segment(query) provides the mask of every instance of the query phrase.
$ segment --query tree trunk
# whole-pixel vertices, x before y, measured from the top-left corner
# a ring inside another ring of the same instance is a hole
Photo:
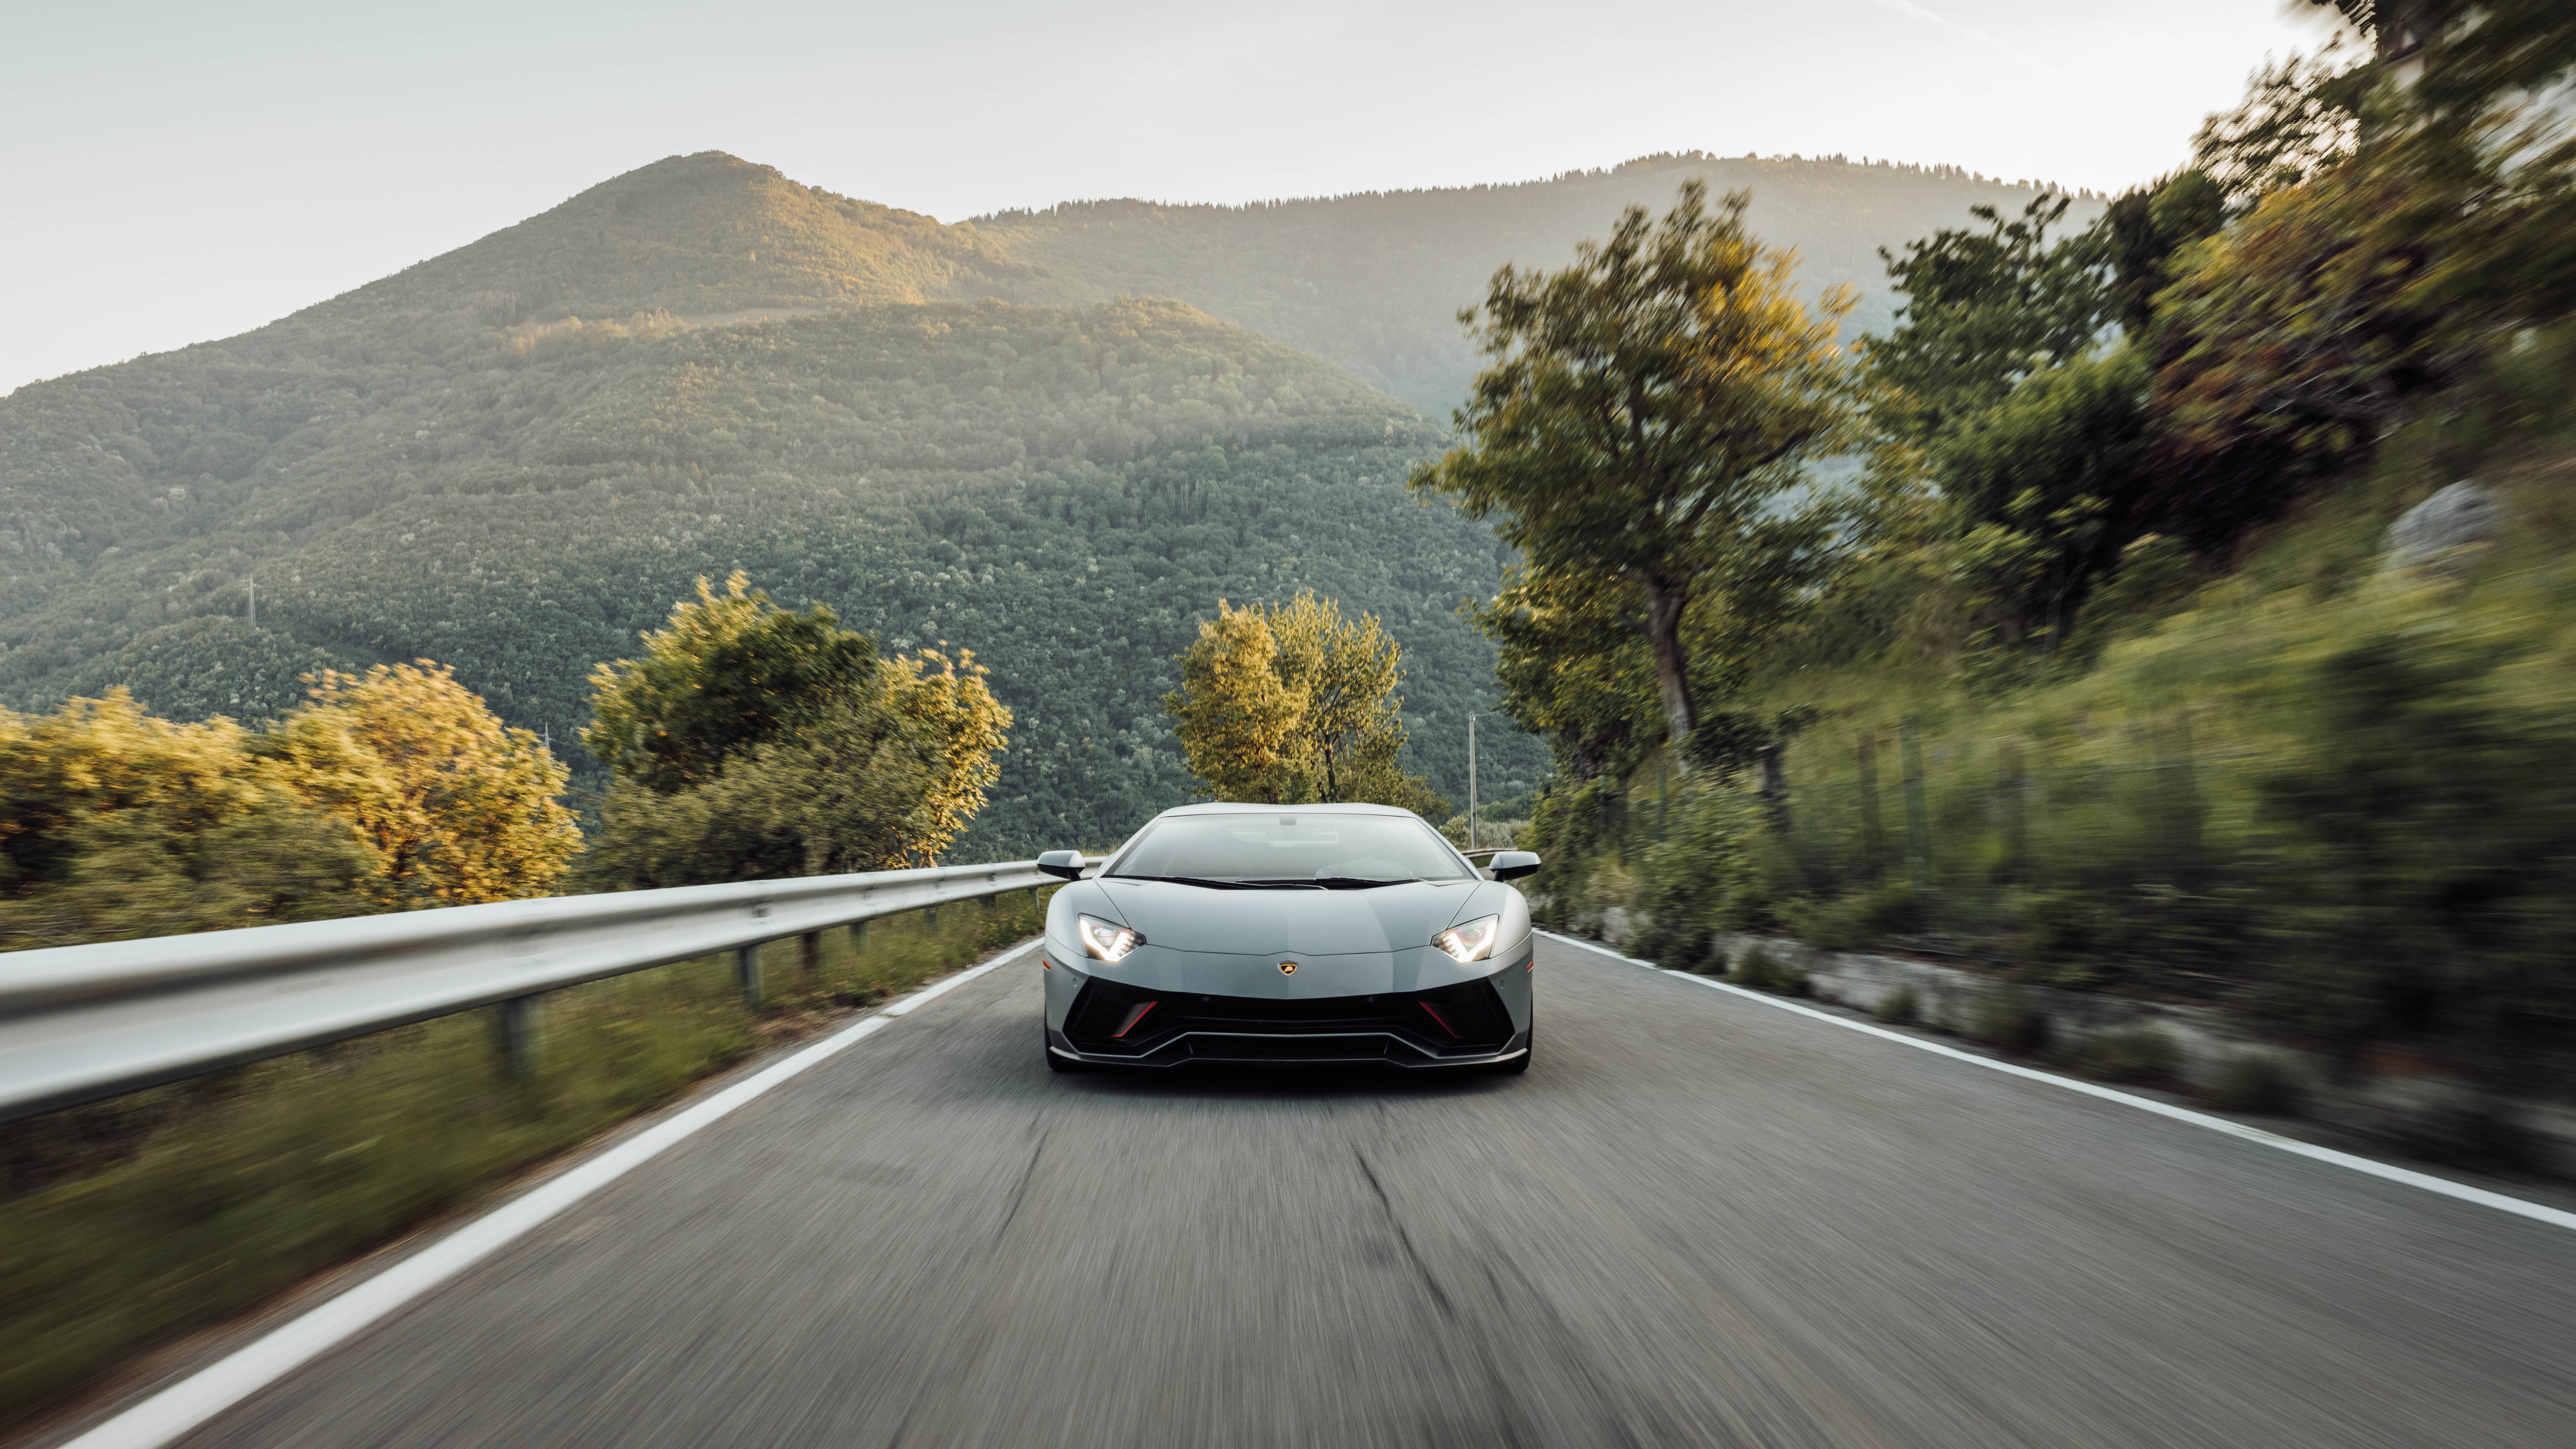
[[[1643,570],[1637,574],[1646,605],[1644,622],[1652,648],[1668,733],[1677,767],[1688,771],[1682,748],[1696,726],[1696,708],[1688,687],[1679,632],[1686,597],[1652,572]]]

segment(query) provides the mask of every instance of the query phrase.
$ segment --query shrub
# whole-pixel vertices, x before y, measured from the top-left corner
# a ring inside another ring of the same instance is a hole
[[[2016,988],[2003,988],[1990,993],[1971,1014],[1966,1035],[2007,1052],[2024,1053],[2036,1051],[2047,1043],[2047,1022],[2028,992]]]
[[[1756,990],[1787,996],[1803,996],[1810,993],[1811,983],[1806,973],[1793,962],[1781,948],[1766,943],[1754,946],[1741,957],[1726,979],[1735,984]]]
[[[1882,945],[1894,938],[1922,931],[1927,915],[1921,894],[1908,882],[1892,881],[1789,914],[1793,930],[1805,943],[1824,950],[1862,950]]]
[[[2401,1138],[2402,1147],[2428,1160],[2466,1170],[2493,1174],[2520,1174],[2533,1170],[2540,1153],[2530,1130],[2492,1097],[2483,1096],[2456,1103],[2411,1126]]]
[[[1880,1023],[1890,1025],[1909,1025],[1918,1021],[1920,1014],[1919,1000],[1912,986],[1903,986],[1884,996],[1873,1011],[1873,1017]]]
[[[2289,1111],[2295,1103],[2295,1090],[2286,1072],[2275,1060],[2264,1056],[2246,1055],[2235,1057],[2217,1067],[2203,1091],[2209,1105],[2221,1111],[2278,1114]]]
[[[2131,1027],[2099,1032],[2082,1039],[2068,1052],[2065,1064],[2081,1075],[2109,1082],[2138,1082],[2170,1075],[2178,1063],[2179,1053],[2168,1035],[2151,1027]]]

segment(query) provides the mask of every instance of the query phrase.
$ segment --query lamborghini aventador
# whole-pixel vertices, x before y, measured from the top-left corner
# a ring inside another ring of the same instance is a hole
[[[1375,1063],[1524,1071],[1532,1060],[1534,944],[1527,901],[1508,882],[1537,870],[1538,856],[1501,851],[1480,868],[1411,811],[1376,805],[1267,806],[1213,803],[1168,810],[1144,826],[1088,879],[1076,851],[1039,856],[1040,867],[1071,881],[1050,902],[1040,960],[1045,983],[1044,1047],[1048,1065],[1060,1071],[1209,1063]]]

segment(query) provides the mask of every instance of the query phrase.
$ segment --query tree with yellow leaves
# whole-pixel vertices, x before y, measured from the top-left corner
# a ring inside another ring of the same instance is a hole
[[[311,700],[252,746],[276,781],[352,826],[378,863],[380,904],[393,908],[515,899],[550,892],[582,845],[575,816],[557,799],[569,775],[529,730],[508,728],[445,667],[423,659],[412,665],[375,666],[361,676],[326,670],[312,682]]]
[[[246,750],[247,733],[228,719],[183,725],[146,716],[123,688],[102,699],[72,699],[49,717],[0,712],[0,949],[25,949],[324,918],[373,910],[374,861],[347,825],[257,768]]]
[[[1278,641],[1266,611],[1258,605],[1239,610],[1219,599],[1217,619],[1201,623],[1199,637],[1179,658],[1183,668],[1183,687],[1165,698],[1190,767],[1214,799],[1281,803],[1296,791],[1294,760],[1302,734],[1305,696],[1291,689],[1281,675]]]
[[[311,699],[268,732],[250,733],[226,718],[185,725],[146,716],[125,690],[68,702],[49,717],[0,713],[0,949],[50,946],[316,919],[384,910],[508,899],[550,891],[581,842],[571,814],[556,798],[566,774],[526,731],[508,730],[444,668],[425,662],[315,679]]]
[[[1370,614],[1347,620],[1336,603],[1307,591],[1285,605],[1235,608],[1220,599],[1218,619],[1201,625],[1200,637],[1182,656],[1183,688],[1165,698],[1187,758],[1213,798],[1280,803],[1368,801],[1440,816],[1447,808],[1422,777],[1403,774],[1398,761],[1408,734],[1401,720],[1402,649]]]

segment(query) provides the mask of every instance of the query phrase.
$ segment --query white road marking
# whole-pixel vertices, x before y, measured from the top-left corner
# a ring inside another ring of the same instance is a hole
[[[1033,940],[977,967],[957,973],[781,1060],[458,1228],[442,1239],[73,1439],[62,1449],[158,1449],[381,1321],[706,1127],[874,1034],[923,1004],[1020,958],[1041,943]]]
[[[1962,1051],[1942,1044],[1815,1009],[1778,997],[1691,973],[1667,970],[1588,941],[1541,929],[1537,934],[1625,962],[1838,1026],[1987,1069],[2109,1101],[2307,1158],[2565,1229],[2576,1230],[2575,1213],[2290,1138],[2222,1118],[2093,1083]]]

